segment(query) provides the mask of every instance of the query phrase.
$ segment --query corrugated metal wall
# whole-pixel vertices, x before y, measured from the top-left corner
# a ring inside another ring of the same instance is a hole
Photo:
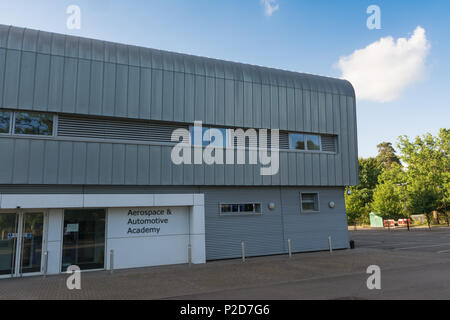
[[[194,166],[174,167],[170,162],[170,151],[165,146],[144,146],[129,144],[88,143],[0,137],[1,153],[0,183],[142,184],[251,185],[353,185],[358,183],[357,161],[356,110],[353,88],[348,82],[328,78],[172,53],[137,47],[0,25],[0,108],[45,111],[59,113],[157,120],[189,123],[200,119],[207,125],[222,125],[235,127],[273,128],[284,130],[338,135],[338,155],[311,153],[281,152],[281,173],[272,177],[262,177],[256,174],[258,166]]]
[[[348,159],[348,155],[342,152],[337,154],[280,151],[280,170],[276,176],[260,176],[260,165],[176,165],[171,162],[172,146],[139,144],[83,142],[48,139],[29,139],[18,137],[2,137],[0,141],[0,184],[55,184],[94,185],[245,185],[324,186],[339,186],[355,184],[355,180],[351,179]]]

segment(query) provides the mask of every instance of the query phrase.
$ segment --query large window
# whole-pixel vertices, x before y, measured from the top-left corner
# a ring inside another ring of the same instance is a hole
[[[313,151],[321,151],[321,137],[318,135],[296,134],[289,134],[289,145],[290,149],[298,150]]]
[[[302,193],[301,196],[301,201],[302,211],[305,212],[318,212],[319,210],[319,206],[318,193]]]
[[[105,236],[105,210],[97,210],[66,210],[64,213],[63,245],[62,264],[62,271],[65,272],[70,265],[75,265],[79,266],[81,270],[92,269],[100,269],[104,268]]]
[[[10,133],[11,119],[11,113],[6,111],[0,111],[0,133]]]
[[[41,113],[27,112],[15,112],[15,127],[14,132],[15,134],[36,135],[42,135],[49,136],[53,135],[53,115]]]
[[[261,204],[259,203],[237,203],[235,204],[221,204],[220,207],[220,213],[225,215],[230,214],[261,214]]]

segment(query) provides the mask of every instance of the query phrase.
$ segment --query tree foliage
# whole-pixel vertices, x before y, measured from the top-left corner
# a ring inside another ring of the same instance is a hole
[[[393,147],[391,142],[383,142],[377,145],[378,150],[378,154],[376,158],[379,163],[385,170],[389,170],[391,167],[393,163],[401,164],[400,163],[400,159],[396,156],[396,151]]]
[[[415,214],[425,214],[430,225],[433,217],[433,211],[437,211],[450,223],[448,207],[450,203],[450,129],[441,129],[436,137],[430,134],[410,139],[405,136],[399,137],[397,146],[399,153],[398,157],[396,151],[390,142],[383,142],[378,145],[378,154],[375,158],[359,159],[359,175],[360,185],[352,188],[352,195],[346,195],[346,206],[349,218],[349,223],[360,223],[368,221],[368,214],[372,210],[386,219],[390,218],[394,219],[403,218],[405,214],[405,199],[407,204],[408,215]]]
[[[404,217],[404,202],[406,194],[404,194],[401,184],[406,181],[406,174],[403,167],[399,164],[393,163],[389,169],[384,169],[378,180],[378,184],[375,189],[373,200],[373,208],[376,213],[387,219],[396,219]]]
[[[350,196],[346,191],[346,207],[349,224],[360,224],[369,222],[369,214],[371,211],[371,205],[373,198],[373,191],[377,183],[378,177],[382,171],[378,161],[374,158],[359,158],[359,176],[360,184],[357,186],[352,188]]]

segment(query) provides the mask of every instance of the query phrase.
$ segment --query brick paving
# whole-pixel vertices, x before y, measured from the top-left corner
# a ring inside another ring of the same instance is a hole
[[[347,250],[296,254],[290,259],[285,255],[249,258],[243,264],[240,259],[209,262],[204,265],[182,265],[122,270],[117,270],[112,274],[106,271],[86,272],[81,274],[81,290],[68,290],[66,286],[67,275],[41,277],[26,277],[18,279],[0,279],[0,299],[131,299],[135,300],[146,299],[171,299],[238,298],[246,292],[251,292],[241,298],[249,299],[256,298],[263,299],[308,298],[307,292],[302,291],[301,286],[311,286],[315,295],[310,295],[311,298],[323,297],[338,298],[350,296],[352,292],[346,292],[344,278],[349,277],[358,283],[352,283],[359,295],[365,296],[366,267],[373,264],[379,265],[384,270],[393,270],[400,273],[403,268],[409,268],[419,274],[428,268],[448,270],[450,265],[450,255],[444,255],[423,251],[398,251],[373,248],[358,248],[354,250]],[[335,292],[330,291],[322,284],[316,288],[313,284],[319,281],[327,283]],[[279,289],[280,287],[298,284],[292,292]],[[443,288],[447,293],[450,283],[444,281]],[[337,284],[342,282],[343,288],[338,288]]]

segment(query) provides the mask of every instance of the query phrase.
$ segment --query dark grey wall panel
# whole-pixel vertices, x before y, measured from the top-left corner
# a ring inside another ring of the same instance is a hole
[[[49,86],[49,90],[48,111],[56,112],[61,110],[63,95],[64,73],[64,58],[59,56],[52,56],[50,65]],[[96,110],[100,106],[101,108],[101,103],[100,105],[91,109]],[[96,88],[96,81],[95,83],[91,81],[94,87],[92,88]],[[100,78],[103,80],[103,73]],[[95,80],[100,81],[100,79]],[[94,93],[94,90],[91,91]]]
[[[349,240],[347,226],[347,221],[344,198],[344,190],[341,188],[332,189],[326,188],[306,189],[292,188],[284,188],[281,192],[282,196],[281,201],[282,204],[285,244],[289,238],[294,252],[318,250],[328,250],[328,237],[331,236],[334,248],[347,248]],[[306,213],[301,211],[300,194],[303,192],[318,192],[319,196],[319,206],[320,212],[316,213]],[[335,202],[335,208],[331,209],[327,204],[331,201]]]
[[[23,107],[28,108],[33,105],[33,99],[35,82],[34,80],[35,76],[36,62],[36,54],[32,52],[22,52],[22,64],[20,72],[20,77],[19,99],[18,103],[19,107]]]
[[[20,75],[21,53],[22,52],[18,51],[9,50],[6,52],[5,71],[3,76],[4,80],[3,102],[3,106],[11,108],[16,108],[18,103],[19,83]]]
[[[29,162],[29,166],[28,183],[31,184],[42,184],[44,180],[44,174],[45,148],[44,141],[38,140],[30,140],[30,155],[33,160]]]
[[[63,91],[63,99],[61,108],[63,112],[70,113],[75,113],[76,109],[75,110],[76,98],[77,87],[78,69],[78,60],[73,58],[65,58],[64,65]]]

